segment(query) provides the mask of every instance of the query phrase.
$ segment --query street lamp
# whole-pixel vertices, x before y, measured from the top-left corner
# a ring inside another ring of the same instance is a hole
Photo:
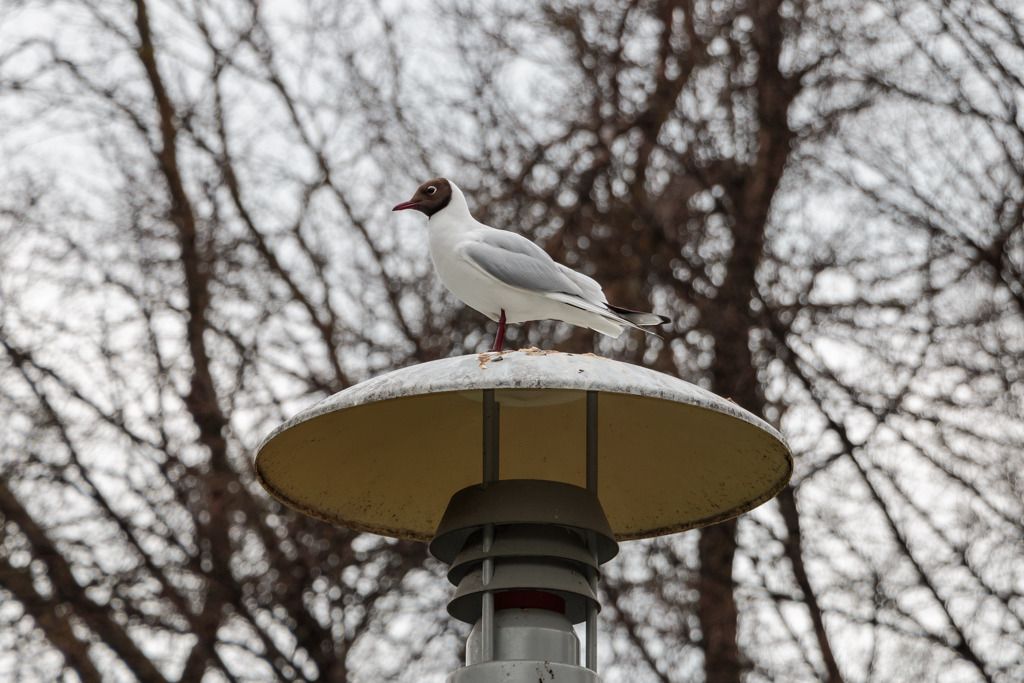
[[[428,541],[431,553],[449,566],[448,579],[457,587],[447,610],[455,618],[471,624],[466,665],[449,676],[449,683],[596,682],[599,567],[617,554],[617,541],[650,537],[708,525],[746,512],[776,495],[792,474],[792,456],[780,435],[766,423],[730,401],[670,375],[592,355],[531,350],[454,357],[401,369],[355,385],[298,414],[272,433],[257,450],[256,471],[270,494],[297,510],[341,526],[403,539]],[[586,623],[586,651],[583,659],[573,625]]]

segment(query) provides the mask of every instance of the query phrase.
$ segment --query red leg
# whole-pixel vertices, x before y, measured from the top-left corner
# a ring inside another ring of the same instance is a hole
[[[491,349],[492,352],[499,352],[503,350],[504,341],[506,329],[506,315],[504,309],[502,309],[498,323],[498,327],[495,339]]]

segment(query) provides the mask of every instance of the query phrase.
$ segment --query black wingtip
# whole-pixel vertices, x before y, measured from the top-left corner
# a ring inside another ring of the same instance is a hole
[[[638,311],[606,303],[606,307],[617,315],[625,319],[635,325],[647,326],[662,325],[671,322],[671,319],[663,315]],[[655,318],[657,322],[649,320],[651,317]]]

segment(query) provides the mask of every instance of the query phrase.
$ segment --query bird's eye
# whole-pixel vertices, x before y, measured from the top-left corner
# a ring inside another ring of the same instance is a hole
[[[425,194],[429,195],[433,195],[435,194],[437,190],[435,186],[428,186],[425,190]]]

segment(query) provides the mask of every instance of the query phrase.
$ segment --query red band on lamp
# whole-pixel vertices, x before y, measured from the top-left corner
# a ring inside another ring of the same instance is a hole
[[[566,605],[564,598],[552,593],[533,590],[511,590],[496,593],[494,597],[494,610],[513,609],[544,609],[565,615]]]

